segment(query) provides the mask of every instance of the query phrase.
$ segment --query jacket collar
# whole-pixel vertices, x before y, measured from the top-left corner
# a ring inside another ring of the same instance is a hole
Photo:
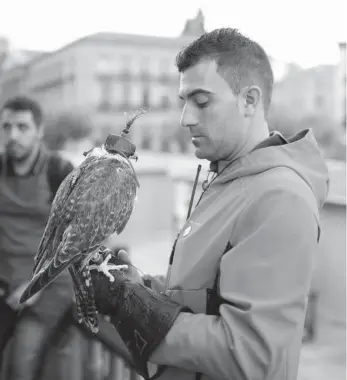
[[[281,145],[289,143],[288,142],[280,132],[274,131],[272,132],[271,132],[268,138],[264,140],[255,147],[252,151],[272,146],[276,146]],[[226,160],[221,160],[219,161],[215,161],[210,163],[210,171],[214,173],[218,173],[222,171],[229,163],[230,165],[230,161]]]

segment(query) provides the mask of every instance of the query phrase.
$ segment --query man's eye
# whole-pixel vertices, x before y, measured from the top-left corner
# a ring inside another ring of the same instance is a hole
[[[200,96],[196,96],[194,99],[196,105],[200,108],[204,108],[208,106],[209,102],[209,98],[205,96],[201,95]]]
[[[11,125],[7,123],[5,123],[2,125],[2,129],[6,131],[10,129],[11,127]]]
[[[19,125],[18,123],[18,128],[22,131],[24,131],[28,129],[28,126],[25,124],[20,123]]]
[[[200,108],[206,108],[208,106],[209,102],[210,101],[207,101],[203,102],[196,102],[197,106]]]

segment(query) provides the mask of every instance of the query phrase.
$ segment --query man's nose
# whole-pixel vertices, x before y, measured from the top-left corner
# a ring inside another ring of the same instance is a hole
[[[17,140],[19,135],[19,131],[17,127],[12,126],[6,130],[6,134],[8,138],[8,140],[12,141],[16,141]]]
[[[182,127],[193,127],[197,125],[198,123],[198,117],[196,113],[192,108],[185,105],[185,106],[182,112],[180,123]]]

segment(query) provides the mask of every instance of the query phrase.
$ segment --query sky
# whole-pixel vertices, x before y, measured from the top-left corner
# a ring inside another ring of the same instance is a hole
[[[195,16],[200,7],[205,15],[205,26],[208,31],[219,27],[233,27],[260,43],[272,58],[285,62],[294,62],[305,68],[321,64],[335,64],[339,58],[338,41],[347,41],[347,0],[179,0],[86,0],[60,0],[55,2],[48,0],[3,0],[0,9],[0,35],[9,38],[12,46],[16,48],[46,50],[54,50],[80,37],[99,32],[114,32],[175,37],[180,34],[187,19]]]

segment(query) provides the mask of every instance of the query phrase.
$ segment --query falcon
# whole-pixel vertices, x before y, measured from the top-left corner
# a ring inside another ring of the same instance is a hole
[[[126,138],[130,128],[136,118],[144,112],[139,111],[127,121],[126,126],[120,135],[109,135],[104,144],[84,153],[86,159],[70,173],[61,184],[53,201],[49,218],[35,256],[35,262],[31,280],[21,297],[20,302],[25,302],[52,282],[66,269],[70,272],[74,286],[76,308],[78,321],[94,334],[98,332],[98,319],[91,278],[90,270],[97,270],[105,274],[112,283],[114,279],[110,271],[123,269],[127,265],[115,265],[108,262],[111,257],[110,251],[103,244],[114,233],[120,234],[124,229],[133,211],[139,184],[135,171],[130,159],[138,159],[135,154],[136,146]]]

